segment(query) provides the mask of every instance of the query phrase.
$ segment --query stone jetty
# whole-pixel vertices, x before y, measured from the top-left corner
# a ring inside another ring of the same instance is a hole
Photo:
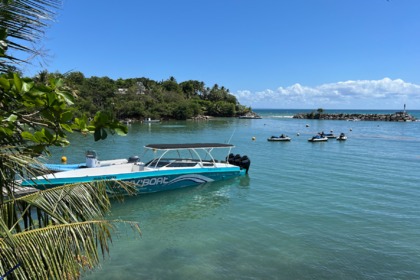
[[[390,114],[361,114],[353,113],[355,114],[337,113],[326,113],[312,112],[310,113],[300,113],[293,116],[293,118],[302,119],[308,119],[331,120],[335,120],[358,121],[386,121],[401,122],[416,121],[416,118],[405,112],[398,112]]]

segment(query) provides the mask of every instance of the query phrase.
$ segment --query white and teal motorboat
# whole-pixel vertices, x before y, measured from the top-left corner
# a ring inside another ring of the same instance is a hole
[[[40,189],[44,189],[67,184],[91,182],[103,180],[115,180],[135,183],[138,189],[139,193],[149,193],[170,190],[221,180],[228,179],[248,173],[250,165],[250,160],[246,155],[232,154],[231,150],[235,146],[230,144],[210,143],[191,143],[189,144],[152,144],[144,146],[146,150],[153,153],[152,159],[146,163],[136,160],[124,162],[119,162],[115,164],[94,166],[94,164],[90,167],[70,169],[70,170],[46,174],[35,178],[23,180],[22,186],[30,186]],[[216,160],[215,153],[223,156],[223,160]]]

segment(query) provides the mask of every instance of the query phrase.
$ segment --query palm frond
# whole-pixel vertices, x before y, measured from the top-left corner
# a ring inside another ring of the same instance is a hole
[[[0,73],[9,71],[12,69],[16,69],[16,65],[22,62],[27,63],[30,58],[42,55],[38,42],[43,38],[46,28],[54,19],[56,15],[56,11],[62,5],[62,0],[0,0],[0,34],[6,34],[5,36],[1,36],[0,41],[1,45],[0,54]],[[8,55],[4,53],[12,49],[14,54]],[[25,53],[27,57],[23,57]]]
[[[99,259],[97,247],[99,243],[103,257],[108,253],[109,247],[109,242],[112,242],[111,235],[111,231],[115,230],[115,222],[128,224],[140,231],[136,223],[121,221],[95,220],[91,221],[52,226],[20,233],[14,235],[16,245],[12,248],[4,239],[0,239],[0,259],[2,260],[0,268],[0,273],[5,274],[3,273],[20,262],[20,267],[14,271],[14,277],[21,279],[75,279],[79,277],[79,273],[97,266]]]
[[[37,192],[21,197],[8,200],[0,205],[0,215],[9,229],[15,232],[47,226],[52,223],[55,224],[63,224],[97,219],[102,217],[109,211],[111,206],[107,191],[111,188],[116,189],[120,194],[122,190],[131,194],[136,191],[132,184],[116,181],[96,181],[98,182],[67,185]],[[24,230],[20,225],[24,224]]]
[[[44,33],[44,29],[48,26],[48,21],[52,21],[55,17],[56,13],[55,10],[61,6],[62,0],[39,0],[35,1],[27,0],[17,0],[9,1],[0,1],[1,13],[2,21],[0,26],[8,30],[8,35],[16,39],[31,42],[35,42],[40,39],[41,39]],[[19,43],[11,42],[10,46],[16,49],[26,51],[29,49]]]
[[[23,177],[34,177],[46,172],[40,159],[36,158],[31,154],[25,153],[20,149],[14,146],[8,145],[2,145],[0,148],[0,185],[2,193],[2,197],[0,197],[0,202],[3,200],[3,196],[13,198],[15,189],[17,185],[16,176]]]

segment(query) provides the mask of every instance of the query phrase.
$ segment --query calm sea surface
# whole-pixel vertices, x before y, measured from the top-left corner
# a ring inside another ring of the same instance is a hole
[[[142,157],[144,145],[151,143],[218,142],[236,144],[234,152],[248,155],[252,161],[249,176],[168,192],[127,198],[124,203],[113,203],[111,219],[139,221],[143,234],[140,239],[123,229],[114,236],[109,255],[102,263],[101,267],[84,275],[83,279],[420,279],[420,122],[367,122],[303,120],[292,119],[291,115],[304,110],[255,110],[264,117],[259,120],[224,118],[205,121],[165,122],[158,124],[131,124],[127,137],[115,137],[96,143],[90,138],[72,137],[72,147],[54,150],[52,161],[57,162],[62,155],[66,155],[70,163],[83,162],[85,149],[95,149],[103,160],[137,155]],[[332,139],[324,143],[311,143],[306,140],[320,131],[328,132],[332,130],[337,134],[344,131],[349,139],[343,143]],[[292,142],[267,142],[267,137],[284,133],[292,137]],[[412,115],[420,119],[420,111],[410,111]],[[378,111],[378,113],[389,113],[394,111]],[[369,112],[352,110],[346,112]]]

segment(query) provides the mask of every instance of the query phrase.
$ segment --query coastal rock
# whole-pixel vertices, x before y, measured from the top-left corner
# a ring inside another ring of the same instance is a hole
[[[312,112],[310,113],[300,113],[293,116],[293,118],[302,119],[308,119],[331,120],[335,120],[358,121],[388,121],[399,122],[416,121],[416,118],[405,112],[398,112],[391,114],[347,114],[341,113],[337,114],[319,113]]]
[[[263,118],[256,113],[251,111],[252,112],[249,112],[244,115],[239,116],[239,118],[244,119],[259,119]]]
[[[193,117],[190,119],[199,121],[202,120],[208,120],[213,117],[204,115],[199,115],[194,117]]]

